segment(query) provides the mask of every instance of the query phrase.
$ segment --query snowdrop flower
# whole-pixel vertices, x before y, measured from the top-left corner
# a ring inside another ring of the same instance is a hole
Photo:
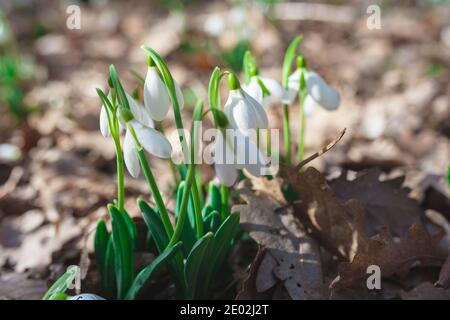
[[[329,110],[334,110],[338,108],[340,103],[340,95],[332,87],[328,85],[322,77],[314,71],[306,70],[305,74],[305,78],[307,89],[307,95],[305,98],[305,107],[308,103],[308,108],[312,109],[315,103],[326,109]],[[289,89],[284,93],[283,103],[290,104],[294,101],[299,89],[301,70],[297,69],[289,78],[288,85]]]
[[[230,74],[228,84],[229,82],[230,93],[227,101],[224,107],[224,112],[228,119],[232,128],[239,129],[243,134],[248,135],[249,130],[262,129],[266,129],[268,126],[268,117],[262,105],[241,88],[238,80],[234,74]]]
[[[170,100],[167,88],[163,81],[160,77],[156,68],[153,61],[149,57],[148,65],[149,65],[144,85],[144,104],[147,111],[151,118],[156,121],[162,121],[168,113],[170,105]],[[176,82],[174,82],[176,93],[177,98],[180,108],[184,108],[184,100],[182,92],[180,88]]]
[[[259,75],[255,75],[251,77],[251,78],[249,83],[242,86],[245,92],[249,94],[252,97],[260,104],[265,108],[272,103],[277,102],[282,100],[284,92],[281,85],[276,81],[272,79],[258,76]],[[261,89],[260,81],[269,92],[269,95],[264,94],[262,87]]]
[[[125,128],[126,130],[123,144],[124,162],[131,176],[138,177],[140,170],[140,165],[138,157],[136,153],[136,143],[130,128],[132,128],[141,146],[148,152],[160,158],[168,158],[171,156],[172,148],[165,136],[153,128],[154,126],[153,122],[149,115],[147,110],[129,95],[126,95],[130,109],[129,111],[123,108],[118,108],[117,112],[117,116],[119,123],[119,135]],[[102,106],[100,117],[100,130],[105,137],[111,135],[108,120],[106,107]]]
[[[240,130],[234,129],[228,129],[224,131],[220,130],[219,129],[216,137],[214,158],[215,162],[215,169],[217,180],[227,186],[232,186],[238,178],[238,169],[244,169],[255,176],[261,176],[263,169],[268,165],[268,160],[259,149],[249,136],[244,135]]]

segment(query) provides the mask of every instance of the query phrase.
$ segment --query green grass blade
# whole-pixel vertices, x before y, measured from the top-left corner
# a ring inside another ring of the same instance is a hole
[[[125,297],[125,300],[133,300],[137,298],[148,286],[155,272],[168,263],[171,259],[178,251],[181,247],[183,243],[179,242],[171,247],[165,250],[154,260],[147,266],[138,274]]]
[[[122,300],[132,283],[134,276],[134,263],[133,242],[127,225],[121,212],[115,206],[110,206],[108,207],[112,220],[112,228],[113,230],[112,235],[115,259],[115,267],[117,287],[117,298]]]

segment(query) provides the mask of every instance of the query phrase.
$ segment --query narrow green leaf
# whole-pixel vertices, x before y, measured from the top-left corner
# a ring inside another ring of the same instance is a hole
[[[134,276],[134,263],[133,242],[127,225],[121,212],[115,207],[110,205],[108,207],[112,222],[112,230],[113,228],[112,236],[114,248],[117,289],[117,298],[122,300],[132,283]]]
[[[202,215],[204,220],[213,210],[214,212],[214,209],[208,204],[206,204],[203,208],[202,211]]]
[[[165,231],[164,226],[160,217],[159,214],[154,211],[146,202],[142,200],[138,200],[138,205],[141,211],[144,221],[149,229],[158,249],[160,253],[164,251],[168,244],[169,240]]]
[[[116,282],[115,263],[114,246],[112,237],[110,237],[108,243],[105,256],[105,266],[103,272],[105,276],[104,288],[102,288],[104,294],[109,297],[113,297],[116,289]]]
[[[288,47],[285,54],[283,63],[282,74],[282,84],[285,89],[289,88],[288,87],[288,79],[291,73],[292,69],[292,65],[296,56],[296,50],[302,39],[302,35],[297,35],[292,41]]]
[[[120,79],[116,69],[114,65],[110,65],[110,76],[112,80],[115,91],[116,89],[117,96],[122,107],[128,110],[130,110],[129,103],[122,85],[120,81]]]
[[[186,261],[185,268],[186,290],[186,299],[192,299],[196,297],[196,292],[197,288],[203,280],[203,275],[201,271],[202,264],[210,258],[205,255],[208,251],[208,247],[213,243],[214,239],[214,235],[212,233],[208,233],[197,241],[193,247]]]
[[[147,266],[138,274],[125,297],[126,300],[133,300],[137,298],[148,286],[153,276],[157,270],[168,263],[175,254],[181,247],[183,243],[179,242],[171,247],[166,249],[154,260]]]
[[[212,210],[204,219],[204,226],[205,232],[215,232],[215,228],[218,228],[217,223],[220,227],[220,215],[218,211],[214,210]]]
[[[94,241],[94,245],[96,261],[97,269],[99,273],[101,287],[102,289],[106,288],[106,277],[105,273],[106,267],[106,253],[109,240],[110,236],[106,227],[105,221],[102,219],[100,219],[97,225]]]
[[[137,248],[137,237],[138,239],[137,229],[135,224],[129,215],[126,211],[123,211],[122,214],[124,221],[126,224],[128,230],[133,243],[134,248]]]
[[[207,295],[211,281],[214,277],[223,263],[228,252],[231,246],[232,241],[236,234],[238,230],[239,222],[240,218],[239,213],[232,213],[222,224],[215,234],[214,248],[210,251],[207,267],[203,271],[203,282],[200,291],[203,292],[203,295]]]
[[[187,209],[187,222],[189,223],[184,223],[183,228],[181,235],[181,240],[183,243],[185,255],[189,252],[196,241],[197,240],[196,236],[195,213],[195,209],[192,197],[192,194],[190,194]],[[177,222],[180,215],[180,211],[181,205],[186,183],[184,180],[179,185],[177,192],[177,199],[175,211],[175,216]]]
[[[221,212],[222,208],[221,198],[221,194],[216,184],[212,183],[210,183],[209,186],[209,190],[210,204],[213,209],[219,211],[217,212]]]
[[[217,67],[216,66],[211,75],[208,87],[208,93],[210,109],[217,109],[221,108],[217,105],[217,97],[216,97],[218,89],[219,84],[220,68]]]

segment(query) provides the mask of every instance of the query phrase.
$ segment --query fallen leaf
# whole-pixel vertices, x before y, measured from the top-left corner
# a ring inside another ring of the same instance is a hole
[[[30,279],[26,274],[12,273],[7,273],[0,276],[0,300],[33,300],[40,299],[43,295],[47,289],[46,281],[42,280],[34,279]]]
[[[236,297],[236,300],[247,300],[260,299],[260,292],[257,287],[257,276],[262,274],[260,270],[263,262],[266,258],[268,256],[266,248],[259,248],[257,253],[255,257],[252,262],[246,277],[242,282],[242,286]],[[272,273],[273,266],[270,270],[270,274],[267,274],[268,278],[275,283],[269,283],[271,288],[277,282]]]
[[[399,294],[403,300],[450,300],[450,290],[435,287],[431,282],[424,282],[410,291],[407,292],[403,291]]]
[[[283,174],[298,196],[298,200],[293,203],[294,207],[294,214],[319,243],[324,246],[327,250],[348,260],[352,259],[360,243],[365,240],[365,228],[364,209],[359,203],[353,200],[341,203],[329,186],[324,176],[318,171],[311,167],[302,172],[298,172],[298,168],[283,167]]]
[[[397,241],[385,230],[369,239],[364,246],[359,246],[356,254],[351,262],[344,262],[339,265],[339,274],[329,286],[333,288],[347,287],[356,283],[367,276],[367,267],[374,264],[380,268],[382,277],[387,277],[395,274],[400,276],[404,276],[408,273],[409,269],[418,263],[422,266],[440,266],[444,258],[443,253],[439,250],[437,245],[441,237],[439,234],[431,238],[426,231],[419,225],[412,225],[405,237]]]
[[[406,233],[412,224],[420,224],[420,218],[423,212],[418,203],[408,196],[409,189],[401,187],[405,178],[402,177],[390,180],[380,181],[380,175],[383,173],[378,169],[370,169],[361,173],[353,180],[348,181],[344,172],[340,177],[329,182],[329,185],[340,200],[344,201],[355,199],[365,206],[368,235],[371,236],[377,233],[383,228],[387,227],[391,231],[394,236],[400,236]]]
[[[450,284],[450,250],[449,253],[445,262],[441,269],[439,276],[439,278],[436,284],[441,287],[445,288],[445,289],[449,288]]]
[[[248,186],[241,184],[238,190],[241,196],[247,203],[246,205],[238,205],[233,207],[233,211],[239,211],[241,215],[241,227],[248,232],[253,239],[268,250],[268,254],[259,267],[260,274],[256,277],[256,288],[260,290],[267,290],[275,284],[267,274],[269,269],[279,280],[283,281],[284,285],[292,299],[318,299],[323,298],[323,283],[320,258],[317,247],[304,231],[294,233],[283,223],[282,215],[274,213],[282,205],[268,194],[263,192],[253,193]],[[276,263],[270,260],[271,256]]]

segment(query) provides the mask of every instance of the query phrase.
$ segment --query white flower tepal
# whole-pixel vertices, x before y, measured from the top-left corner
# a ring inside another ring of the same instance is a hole
[[[216,138],[214,159],[216,175],[219,181],[227,186],[232,186],[235,182],[238,176],[238,170],[243,168],[255,176],[261,176],[263,169],[267,167],[268,160],[259,149],[249,136],[245,136],[240,130],[234,129],[227,129],[224,137],[224,132],[218,130]]]
[[[239,88],[237,89],[231,90],[227,101],[224,107],[224,112],[228,119],[232,128],[239,129],[242,133],[247,134],[250,129],[266,129],[268,126],[268,117],[262,105],[243,90]]]
[[[170,101],[166,86],[159,76],[156,67],[149,67],[147,73],[144,85],[144,104],[151,118],[156,121],[162,121],[165,117],[169,111]]]
[[[276,81],[272,79],[263,77],[252,76],[249,83],[242,86],[245,92],[247,93],[263,106],[265,108],[269,106],[272,103],[281,101],[284,93],[281,85]],[[265,96],[260,84],[259,81],[263,82],[262,83],[271,94]]]
[[[340,97],[337,91],[327,84],[323,78],[318,74],[314,71],[306,70],[305,74],[305,78],[307,89],[308,96],[316,102],[320,106],[327,110],[334,110],[338,108],[340,103]],[[300,82],[301,70],[297,69],[289,78],[288,83],[288,90],[284,92],[283,103],[288,104],[292,104],[299,90]],[[311,104],[311,101],[307,102]]]
[[[321,76],[315,72],[311,71],[307,71],[305,75],[306,85],[307,83],[307,89],[309,94],[319,105],[328,110],[334,110],[338,108],[340,103],[340,99],[339,95],[336,90],[335,90],[325,82]]]
[[[150,66],[148,69],[144,85],[144,103],[147,110],[151,118],[156,121],[162,121],[166,116],[169,110],[170,104],[170,99],[167,88],[158,73],[156,67]],[[180,88],[175,81],[174,84],[176,95],[180,108],[184,108],[184,100],[182,92]]]

